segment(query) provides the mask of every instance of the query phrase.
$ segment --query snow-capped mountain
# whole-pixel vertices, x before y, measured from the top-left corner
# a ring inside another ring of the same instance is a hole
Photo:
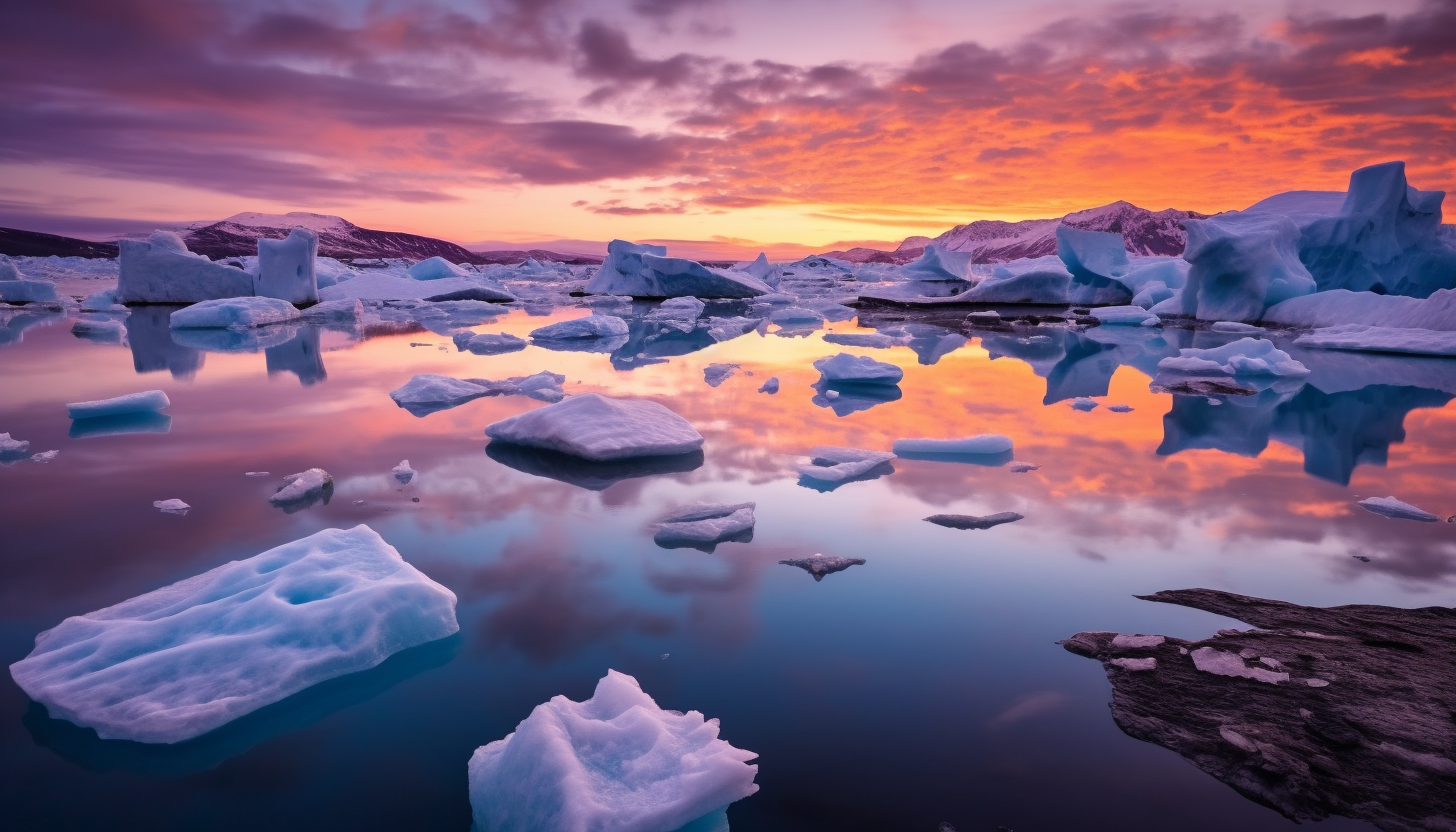
[[[1153,212],[1120,200],[1109,205],[1072,213],[1060,218],[1019,221],[980,220],[957,226],[934,238],[909,237],[893,253],[869,249],[853,249],[828,255],[856,262],[905,263],[918,258],[930,242],[941,244],[951,251],[972,251],[974,262],[985,263],[1048,255],[1056,252],[1055,228],[1063,224],[1080,229],[1121,233],[1129,253],[1146,255],[1180,255],[1186,243],[1183,221],[1207,216],[1194,212],[1171,209]]]

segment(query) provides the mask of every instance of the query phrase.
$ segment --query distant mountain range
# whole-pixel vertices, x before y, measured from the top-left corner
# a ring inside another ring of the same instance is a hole
[[[1200,219],[1208,215],[1172,209],[1155,212],[1121,201],[1109,205],[1072,213],[1060,218],[1018,221],[980,220],[957,226],[934,238],[909,237],[894,251],[860,248],[830,252],[825,255],[854,262],[905,263],[919,258],[927,245],[933,242],[953,251],[972,252],[973,262],[987,263],[1056,254],[1055,229],[1062,224],[1085,230],[1121,233],[1129,253],[1147,255],[1182,255],[1187,237],[1182,224],[1186,219]]]

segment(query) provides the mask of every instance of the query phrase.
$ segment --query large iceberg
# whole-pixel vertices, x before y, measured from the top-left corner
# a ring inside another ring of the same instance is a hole
[[[686,420],[661,404],[648,400],[611,398],[593,393],[587,393],[494,423],[485,429],[486,434],[497,441],[560,452],[592,461],[611,461],[634,457],[676,455],[698,451],[705,440]]]
[[[607,258],[585,288],[587,293],[639,297],[660,297],[746,298],[769,294],[773,289],[762,280],[747,271],[712,269],[692,260],[667,257],[665,246],[639,245],[620,240],[609,242]]]
[[[295,226],[283,240],[258,238],[258,273],[253,277],[254,294],[260,297],[275,298],[294,304],[312,304],[320,300],[316,266],[318,236],[315,231]]]
[[[199,329],[216,328],[245,329],[290,321],[300,318],[300,312],[289,302],[271,297],[236,297],[203,301],[174,312],[170,317],[170,327],[176,329]]]
[[[456,596],[415,569],[367,525],[348,530],[328,529],[98,611],[70,618],[37,636],[34,651],[9,668],[17,684],[54,716],[96,729],[100,738],[174,744],[195,737],[323,681],[377,666],[393,653],[457,633]]]
[[[220,298],[246,297],[254,294],[253,276],[241,269],[213,262],[207,258],[190,252],[178,234],[158,229],[146,242],[119,240],[119,275],[117,287],[117,302],[125,304],[150,303],[191,303]]]
[[[674,832],[756,792],[754,753],[736,748],[720,738],[718,720],[706,720],[698,711],[679,712],[660,708],[632,677],[610,669],[589,700],[577,703],[562,695],[536,707],[511,735],[476,749],[467,766],[474,828],[478,832]]]
[[[1188,239],[1184,256],[1191,264],[1186,283],[1180,294],[1164,303],[1176,308],[1168,310],[1206,320],[1245,322],[1259,320],[1266,308],[1274,304],[1316,291],[1315,281],[1299,258],[1299,229],[1292,219],[1281,215],[1233,212],[1201,220],[1187,220]],[[1161,304],[1152,311],[1163,312]]]
[[[950,251],[940,244],[930,243],[925,248],[920,258],[904,267],[901,273],[908,279],[914,281],[965,281],[969,278],[972,252]]]
[[[1122,304],[1130,301],[1133,294],[1122,281],[1131,269],[1122,235],[1118,233],[1083,230],[1060,224],[1056,229],[1057,253],[1071,274],[1067,302],[1079,304]]]

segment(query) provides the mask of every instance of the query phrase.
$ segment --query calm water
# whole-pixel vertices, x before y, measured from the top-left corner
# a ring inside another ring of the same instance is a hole
[[[66,317],[9,320],[0,341],[0,429],[60,457],[0,468],[0,658],[7,665],[27,655],[38,632],[81,614],[326,528],[369,523],[411,563],[459,595],[460,635],[398,656],[374,671],[329,683],[194,742],[170,749],[111,742],[48,716],[7,679],[0,687],[0,822],[8,829],[468,829],[466,762],[475,747],[504,736],[539,703],[558,693],[582,700],[609,667],[634,675],[662,706],[721,718],[725,739],[759,754],[761,792],[729,809],[734,830],[997,830],[1283,830],[1294,825],[1216,781],[1170,751],[1124,737],[1108,715],[1109,686],[1100,666],[1053,643],[1081,630],[1163,633],[1199,639],[1234,621],[1132,597],[1161,589],[1207,587],[1306,604],[1452,605],[1456,557],[1451,525],[1388,521],[1356,507],[1357,498],[1390,495],[1443,514],[1454,512],[1449,484],[1456,469],[1456,362],[1298,353],[1315,371],[1308,384],[1221,402],[1149,391],[1149,371],[1178,347],[1227,341],[1211,333],[1042,329],[967,334],[921,328],[912,347],[868,351],[757,331],[719,344],[702,332],[665,336],[643,324],[615,355],[537,349],[489,358],[455,351],[447,337],[426,331],[373,334],[303,329],[260,352],[204,352],[169,338],[164,309],[134,312],[127,346],[74,338]],[[687,417],[707,439],[701,466],[686,471],[589,471],[486,450],[485,424],[541,405],[523,397],[482,399],[418,419],[387,396],[416,372],[497,379],[548,370],[567,374],[566,391],[652,397]],[[897,436],[953,437],[994,431],[1014,438],[1017,458],[1043,466],[1025,475],[987,466],[897,459],[894,474],[825,492],[798,484],[795,459],[818,443],[886,450]],[[754,539],[703,552],[654,546],[653,522],[693,501],[758,502]],[[903,366],[902,397],[852,412],[853,401],[815,403],[813,360],[845,350]],[[170,431],[73,437],[63,404],[156,388],[172,397]],[[312,467],[328,469],[338,484],[331,503],[288,515],[266,503],[282,475]],[[921,522],[928,514],[1020,511],[1027,519],[985,531],[956,531]],[[778,560],[819,552],[867,560],[820,582]],[[584,311],[559,308],[545,317],[515,310],[475,330],[525,333]],[[717,361],[742,367],[717,389],[704,383],[703,367]],[[1134,410],[1077,412],[1066,401],[1084,394]],[[900,320],[866,315],[825,330],[847,333]],[[151,501],[178,497],[194,506],[185,517],[160,514]],[[389,469],[406,457],[420,475],[402,488]],[[1332,818],[1320,830],[1374,829],[1363,822]],[[755,392],[772,375],[783,383],[777,396]]]

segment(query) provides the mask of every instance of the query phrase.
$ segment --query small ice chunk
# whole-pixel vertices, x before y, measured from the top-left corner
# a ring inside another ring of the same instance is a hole
[[[1128,658],[1127,657],[1110,659],[1109,664],[1130,672],[1149,671],[1157,670],[1157,659],[1153,657],[1139,658]]]
[[[843,346],[879,349],[888,348],[901,345],[902,341],[880,333],[830,333],[823,336],[823,340],[827,343]]]
[[[1116,405],[1112,405],[1107,408],[1109,411],[1119,413],[1125,413],[1132,412],[1134,408],[1125,404],[1118,404]]]
[[[1310,678],[1305,680],[1306,685],[1310,687],[1319,688],[1327,687],[1330,683],[1326,680],[1315,678]]]
[[[830,389],[824,391],[822,395],[827,399],[832,401],[838,399],[841,395],[839,391]]]
[[[128,308],[117,302],[117,289],[108,289],[88,295],[80,304],[80,312],[126,312]]]
[[[793,566],[803,569],[813,576],[816,581],[821,581],[825,575],[845,570],[854,565],[863,565],[866,561],[860,558],[847,558],[816,553],[808,558],[779,560],[780,564]]]
[[[1086,412],[1090,411],[1098,407],[1099,403],[1093,399],[1088,397],[1077,397],[1070,402],[1070,407],[1075,410]]]
[[[1161,322],[1158,316],[1137,305],[1127,305],[1123,306],[1112,306],[1095,308],[1091,310],[1091,316],[1104,326],[1124,325],[1149,327],[1159,325]]]
[[[53,716],[95,729],[101,738],[172,744],[196,737],[323,681],[374,667],[396,652],[457,633],[454,594],[413,568],[367,525],[348,530],[328,529],[98,611],[70,618],[37,636],[35,650],[9,669],[18,685]]]
[[[163,390],[151,390],[103,400],[98,400],[67,404],[68,413],[71,419],[87,419],[157,411],[170,406],[170,401]]]
[[[321,501],[326,504],[332,495],[333,479],[329,473],[318,467],[306,471],[285,476],[283,482],[274,495],[268,498],[270,503],[280,507],[307,507]]]
[[[248,472],[245,472],[245,476],[252,477],[265,477],[270,475],[270,472],[262,471],[252,471]]]
[[[704,439],[687,421],[663,405],[648,400],[611,398],[594,393],[587,393],[494,423],[484,430],[487,435],[498,441],[556,451],[594,461],[602,461],[689,453],[701,449]]]
[[[525,349],[528,344],[525,340],[507,333],[492,333],[478,334],[467,331],[453,335],[453,341],[458,351],[466,351],[479,355],[492,355],[508,353]]]
[[[410,465],[407,458],[392,469],[392,473],[396,480],[403,484],[409,484],[418,473]]]
[[[992,434],[983,434],[957,439],[932,439],[920,438],[895,440],[892,447],[894,453],[900,455],[916,454],[921,455],[993,455],[1007,453],[1013,451],[1013,441],[1004,435]]]
[[[1166,641],[1165,637],[1161,635],[1141,635],[1119,634],[1113,638],[1111,645],[1114,650],[1145,649],[1158,647]]]
[[[707,305],[695,297],[684,296],[671,298],[662,302],[645,317],[649,320],[696,320],[702,313]]]
[[[1008,466],[1008,470],[1013,473],[1026,473],[1032,471],[1038,470],[1041,466],[1037,464],[1026,462],[1013,462]]]
[[[982,310],[969,313],[967,317],[968,320],[974,319],[976,321],[998,321],[1001,317],[1000,313],[993,310]]]
[[[564,321],[534,330],[530,334],[531,338],[539,340],[569,340],[623,336],[629,334],[629,327],[623,319],[614,316],[593,314],[583,318]]]
[[[1239,655],[1204,646],[1192,650],[1191,657],[1197,670],[1217,675],[1250,679],[1273,684],[1289,681],[1288,672],[1278,672],[1256,667],[1248,667]]]
[[[796,469],[801,476],[826,482],[836,483],[864,475],[894,459],[896,454],[892,453],[828,446],[821,446],[811,449],[809,461],[799,465]]]
[[[730,505],[699,504],[689,507],[661,520],[653,542],[664,548],[688,547],[703,548],[710,552],[721,542],[750,542],[755,523],[754,510],[757,504],[750,502]]]
[[[992,515],[982,516],[943,514],[926,517],[925,521],[944,527],[963,530],[982,530],[991,528],[995,526],[1024,519],[1024,515],[1014,512],[1001,512]]]
[[[9,433],[0,433],[0,461],[16,460],[29,456],[30,441],[13,439]]]
[[[174,329],[202,329],[213,328],[246,329],[291,321],[301,317],[301,313],[290,302],[270,297],[236,297],[202,301],[174,312],[170,318],[170,327]]]
[[[184,515],[190,510],[191,506],[180,499],[170,499],[153,502],[153,506],[158,509],[163,513],[178,515]]]
[[[894,385],[903,378],[903,371],[896,365],[877,361],[866,356],[857,356],[846,353],[840,353],[834,356],[823,358],[813,362],[813,366],[820,372],[824,382]]]
[[[82,317],[75,320],[70,332],[77,337],[98,343],[121,344],[125,343],[126,337],[126,327],[123,322],[107,318]]]
[[[1393,519],[1404,519],[1425,522],[1435,522],[1441,519],[1438,516],[1397,499],[1392,496],[1368,498],[1361,500],[1356,503],[1368,511]]]
[[[1246,323],[1234,321],[1218,321],[1213,323],[1210,327],[1212,331],[1221,333],[1254,335],[1261,334],[1263,331],[1260,327]]]
[[[473,827],[477,832],[670,832],[684,827],[756,792],[754,753],[733,746],[719,737],[718,720],[706,720],[698,711],[679,712],[660,708],[631,676],[609,669],[590,699],[579,703],[560,695],[536,707],[511,735],[476,749],[469,762],[468,775]]]
[[[304,321],[312,323],[355,323],[364,317],[364,310],[362,302],[357,298],[344,298],[315,304],[300,313]]]
[[[780,383],[778,377],[770,377],[759,389],[759,393],[776,394],[780,388]]]
[[[420,417],[442,410],[449,409],[489,394],[489,390],[480,384],[435,374],[418,374],[389,394],[397,405]]]
[[[54,460],[59,454],[60,450],[56,449],[37,453],[29,457],[30,461],[38,463],[47,463]]]
[[[713,363],[704,368],[705,381],[710,386],[716,388],[733,375],[740,365],[729,363]]]

